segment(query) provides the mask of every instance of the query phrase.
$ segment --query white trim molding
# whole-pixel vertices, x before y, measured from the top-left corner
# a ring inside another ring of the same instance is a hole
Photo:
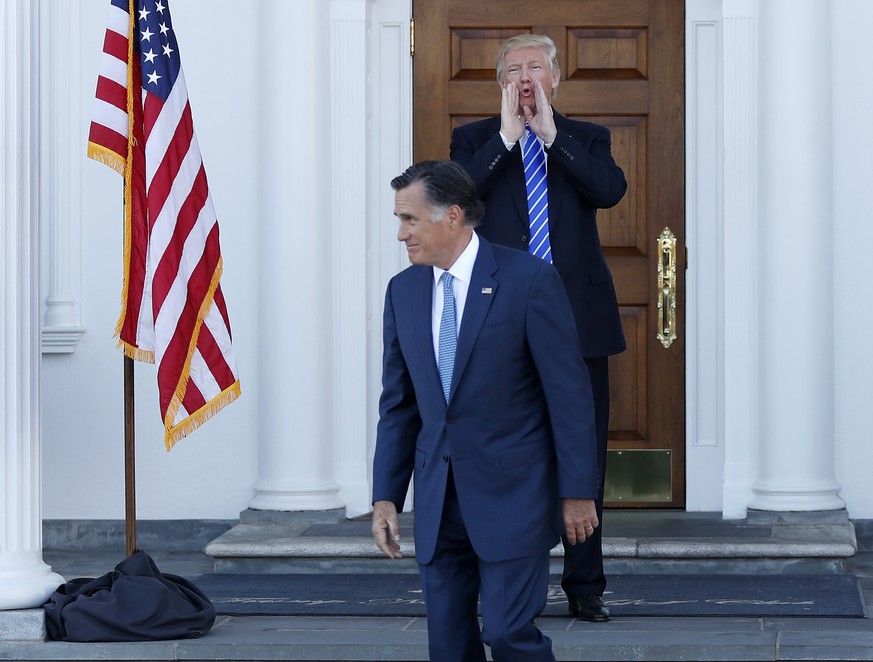
[[[697,511],[716,511],[721,509],[722,497],[720,488],[724,462],[724,411],[723,404],[724,374],[723,301],[720,283],[723,262],[721,254],[723,223],[723,174],[721,166],[723,154],[723,133],[721,117],[723,80],[721,75],[722,35],[720,4],[717,0],[686,3],[686,234],[689,256],[686,299],[687,323],[686,409],[687,415],[686,464],[696,466],[695,471],[686,472],[686,509]]]
[[[369,358],[367,373],[367,402],[368,458],[372,457],[375,446],[375,433],[378,420],[378,401],[381,391],[382,317],[385,293],[388,280],[409,264],[403,246],[396,240],[397,226],[393,213],[394,195],[389,182],[412,163],[412,60],[410,49],[411,2],[407,0],[375,0],[369,19],[368,78],[371,95],[368,100],[367,131],[367,207],[368,241],[367,354]]]
[[[40,64],[41,97],[44,101],[41,110],[41,152],[44,156],[41,163],[41,218],[43,230],[43,287],[41,347],[43,353],[73,353],[84,330],[79,294],[81,290],[81,225],[80,221],[81,161],[85,152],[84,128],[80,125],[80,31],[78,27],[81,0],[68,0],[61,3],[41,3],[40,30],[45,37],[42,43],[43,58]]]

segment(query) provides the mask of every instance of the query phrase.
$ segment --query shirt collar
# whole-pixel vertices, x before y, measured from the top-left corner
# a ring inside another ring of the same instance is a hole
[[[477,233],[473,231],[467,246],[448,271],[455,277],[466,283],[471,282],[472,272],[480,242]],[[434,266],[433,269],[435,284],[439,281],[445,271],[438,267]]]

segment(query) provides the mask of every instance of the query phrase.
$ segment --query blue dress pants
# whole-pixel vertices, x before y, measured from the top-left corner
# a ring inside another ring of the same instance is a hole
[[[434,556],[431,562],[419,566],[426,607],[430,662],[486,662],[484,644],[490,645],[494,662],[554,662],[550,639],[536,627],[534,620],[545,608],[548,588],[549,552],[498,562],[487,562],[478,558],[469,540],[450,471],[440,531]],[[481,600],[483,628],[480,633],[476,600]]]

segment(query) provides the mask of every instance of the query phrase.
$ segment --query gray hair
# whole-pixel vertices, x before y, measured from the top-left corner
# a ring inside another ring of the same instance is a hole
[[[552,74],[556,74],[560,77],[561,72],[559,63],[557,57],[557,48],[552,39],[545,35],[527,34],[521,34],[512,37],[504,41],[500,46],[497,52],[496,59],[496,70],[498,82],[502,81],[504,74],[504,64],[506,55],[510,52],[520,48],[531,47],[536,47],[542,49],[547,59]]]
[[[476,228],[484,215],[485,207],[477,195],[473,181],[465,170],[458,164],[452,161],[431,161],[417,162],[391,181],[391,186],[394,191],[402,190],[416,182],[421,182],[426,200],[435,213],[439,209],[443,214],[451,205],[458,205],[464,213],[464,224]]]

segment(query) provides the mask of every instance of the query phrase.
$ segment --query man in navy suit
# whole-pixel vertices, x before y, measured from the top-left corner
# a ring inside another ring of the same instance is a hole
[[[599,526],[594,500],[598,493],[593,402],[570,307],[558,274],[551,265],[531,255],[489,243],[473,231],[484,211],[470,178],[460,165],[449,161],[426,161],[413,166],[392,181],[399,240],[405,243],[411,266],[390,280],[385,297],[383,383],[373,471],[373,533],[377,546],[390,558],[401,558],[398,520],[413,473],[415,477],[415,547],[427,612],[431,662],[485,662],[484,641],[496,662],[554,661],[550,641],[533,623],[546,605],[550,552],[563,530],[570,542],[581,543]],[[481,604],[482,632],[477,619],[477,598]]]
[[[600,489],[596,502],[598,518],[602,520],[603,499],[609,416],[608,357],[626,349],[612,278],[603,255],[595,217],[596,209],[616,206],[628,188],[623,173],[613,160],[609,130],[595,124],[570,120],[553,109],[549,100],[557,91],[561,75],[554,42],[546,36],[525,34],[507,39],[498,50],[496,68],[501,91],[501,115],[455,128],[451,145],[451,158],[466,167],[487,208],[478,232],[484,238],[498,244],[533,252],[542,242],[543,231],[530,221],[526,181],[531,179],[529,166],[527,177],[521,150],[545,149],[547,220],[544,224],[551,250],[540,256],[553,263],[560,274],[572,308],[594,398]],[[602,526],[582,545],[564,543],[564,569],[562,586],[568,598],[570,613],[583,620],[607,621],[611,615],[601,599],[606,586],[602,554]]]

